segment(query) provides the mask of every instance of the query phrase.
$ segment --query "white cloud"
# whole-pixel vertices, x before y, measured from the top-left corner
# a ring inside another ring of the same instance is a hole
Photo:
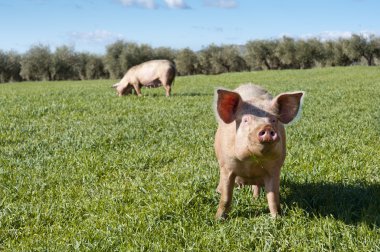
[[[144,8],[149,9],[157,9],[161,6],[155,2],[158,0],[118,0],[119,2],[125,6],[130,7],[135,6]],[[186,3],[184,0],[164,0],[165,3],[167,7],[174,9],[186,9],[190,8]]]
[[[118,39],[122,39],[124,37],[120,34],[116,34],[106,30],[95,30],[97,31],[89,32],[70,32],[69,35],[70,39],[75,40],[73,41],[78,41],[90,43],[108,43]]]
[[[177,9],[186,9],[191,8],[184,2],[186,1],[180,0],[165,0],[166,5],[170,8]]]
[[[313,35],[311,34],[304,36],[306,38],[316,37],[320,39],[321,41],[334,40],[340,38],[347,38],[351,37],[352,33],[353,32],[341,31],[325,31],[318,34]]]
[[[302,39],[317,38],[321,40],[322,41],[335,40],[341,38],[349,38],[354,34],[363,35],[364,37],[368,39],[370,36],[370,35],[375,34],[376,36],[376,33],[369,31],[352,32],[348,31],[324,31],[319,33],[313,34],[306,34],[299,37]]]
[[[137,6],[149,9],[154,9],[158,8],[158,7],[154,0],[119,0],[123,5],[128,6]]]
[[[203,0],[204,4],[207,6],[219,8],[227,8],[225,9],[233,8],[237,7],[237,3],[236,0]]]

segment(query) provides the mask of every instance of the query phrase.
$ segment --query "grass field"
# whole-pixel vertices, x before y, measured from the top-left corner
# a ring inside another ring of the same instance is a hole
[[[172,97],[165,99],[163,88],[142,90],[144,97],[116,97],[110,80],[73,82],[47,82],[6,84],[0,85],[0,251],[271,251],[380,251],[380,67],[349,67],[306,70],[272,71],[224,74],[215,76],[177,77]],[[220,86],[231,88],[247,81],[260,84],[275,94],[286,91],[306,90],[302,115],[299,121],[287,127],[288,155],[281,176],[281,201],[283,216],[277,219],[271,219],[264,194],[254,203],[249,188],[235,190],[232,212],[227,220],[222,222],[213,221],[220,196],[215,191],[219,176],[213,145],[216,124],[212,107],[214,88]]]

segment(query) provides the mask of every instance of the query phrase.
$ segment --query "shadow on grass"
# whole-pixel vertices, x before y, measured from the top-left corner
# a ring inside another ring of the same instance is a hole
[[[173,93],[172,92],[171,97],[200,97],[213,96],[213,94],[201,93],[193,92],[189,92],[191,93]],[[150,93],[151,94],[146,94],[146,96],[153,97],[165,97],[165,94]]]
[[[203,96],[201,97],[208,96],[213,96],[213,94],[203,93],[189,92],[191,93],[174,93],[173,95],[174,97],[178,96],[183,97],[190,97]]]
[[[281,203],[287,205],[290,209],[295,205],[316,216],[331,216],[348,224],[355,224],[364,223],[370,226],[380,226],[380,185],[375,184],[369,185],[359,182],[354,185],[345,185],[337,183],[297,183],[286,181],[281,184],[281,189],[285,193],[282,194]]]
[[[171,94],[171,97],[200,97],[213,96],[213,94],[199,93],[195,93],[195,92],[193,93],[177,93]],[[143,97],[161,97],[166,98],[164,92],[163,94],[159,93],[150,93],[146,92],[144,93],[142,92]],[[127,94],[129,95],[125,95],[122,97],[137,97],[136,95],[132,94]]]
[[[287,181],[282,181],[280,190],[281,196],[280,202],[283,209],[286,208],[290,209],[299,208],[303,210],[312,216],[321,217],[332,217],[349,225],[355,225],[363,223],[371,227],[380,227],[380,185],[369,185],[359,182],[354,185],[345,185],[337,183],[298,183]],[[240,211],[233,206],[231,216],[233,215],[245,218],[254,218],[263,214],[269,214],[269,209],[266,200],[265,194],[261,192],[259,202],[255,201],[245,206],[240,205]]]

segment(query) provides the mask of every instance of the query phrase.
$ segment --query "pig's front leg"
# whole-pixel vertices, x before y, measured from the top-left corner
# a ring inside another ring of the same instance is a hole
[[[235,180],[235,175],[230,172],[222,172],[223,168],[221,170],[220,177],[221,175],[220,182],[218,188],[219,191],[220,189],[221,196],[217,212],[215,216],[215,219],[224,219],[226,218],[231,206],[232,199]]]
[[[275,218],[279,216],[280,212],[280,208],[279,191],[279,177],[268,177],[264,180],[265,184],[265,187],[267,199],[271,216]]]
[[[133,84],[135,90],[137,94],[137,96],[142,96],[141,89],[141,85],[139,84]]]

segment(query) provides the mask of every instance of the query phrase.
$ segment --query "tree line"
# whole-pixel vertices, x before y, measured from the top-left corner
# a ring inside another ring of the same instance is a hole
[[[34,45],[27,52],[20,54],[14,51],[5,52],[0,49],[0,82],[33,81],[106,79],[108,78],[117,79],[121,78],[130,67],[145,61],[153,59],[167,59],[176,63],[178,75],[209,74],[216,74],[230,72],[277,69],[304,69],[316,67],[337,66],[346,66],[358,64],[371,66],[380,64],[380,37],[373,35],[367,36],[354,34],[349,38],[341,38],[334,40],[322,41],[316,38],[305,39],[296,39],[286,36],[279,39],[252,40],[241,46],[231,45],[210,45],[196,52],[188,48],[177,50],[166,47],[153,48],[146,44],[140,44],[119,40],[107,46],[105,55],[100,55],[82,52],[76,52],[72,47],[66,46],[57,47],[54,52],[47,45]]]

